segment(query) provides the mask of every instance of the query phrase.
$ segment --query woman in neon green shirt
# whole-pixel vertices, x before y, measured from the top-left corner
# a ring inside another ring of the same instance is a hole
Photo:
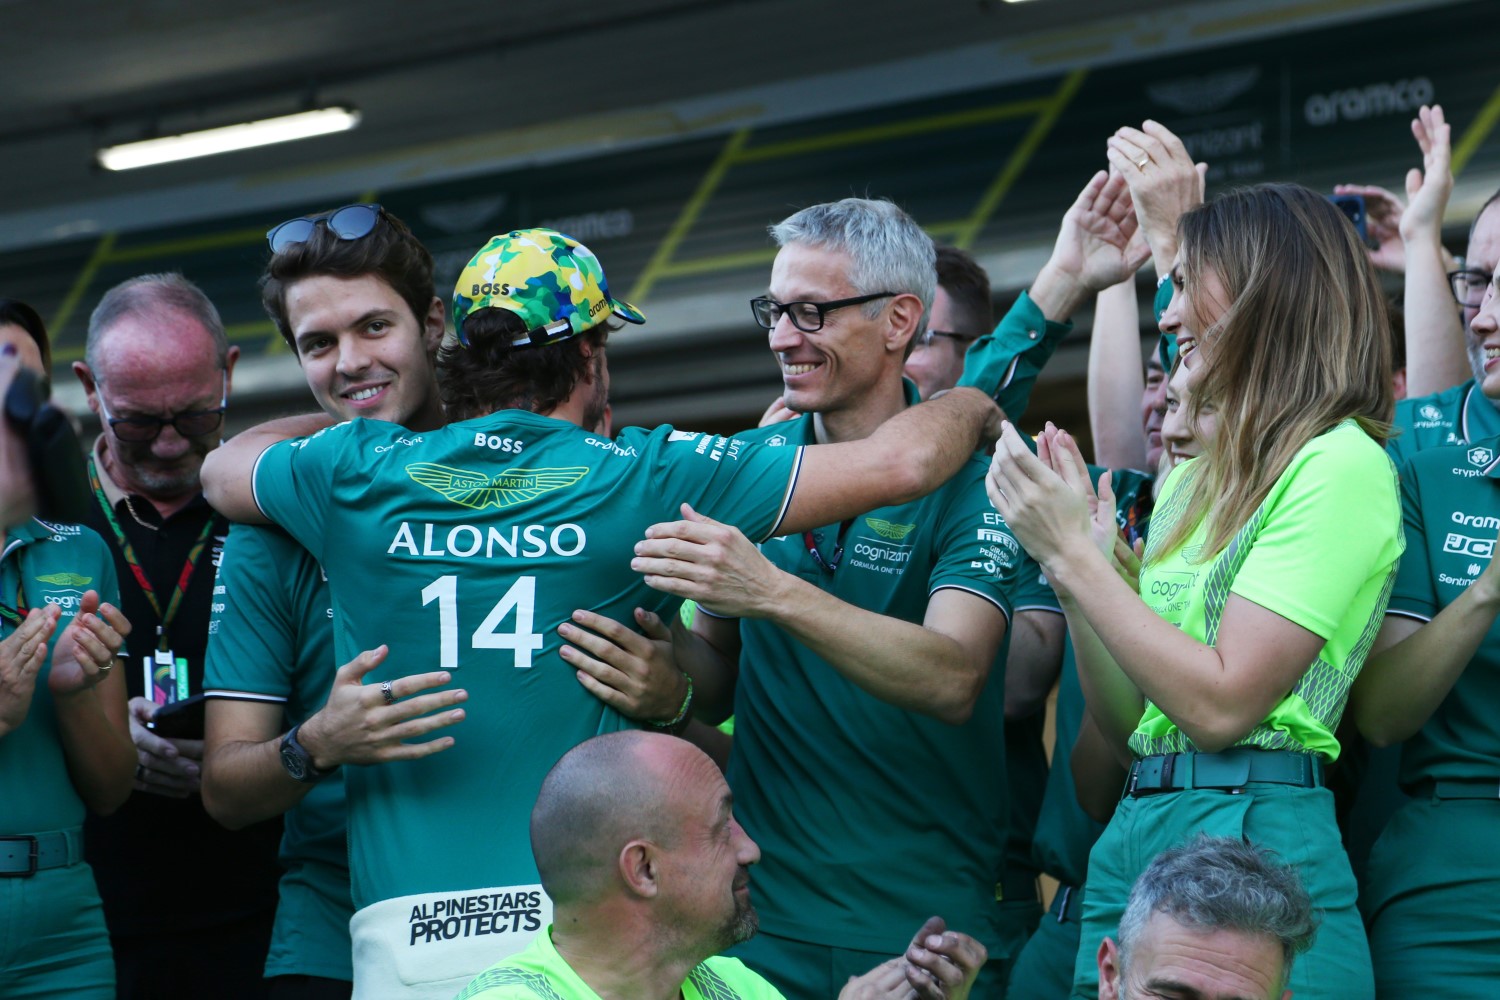
[[[1135,593],[1116,571],[1113,525],[1092,525],[1076,450],[1062,432],[1044,432],[1035,458],[1010,428],[999,446],[988,484],[991,499],[1058,590],[1076,645],[1090,719],[1131,772],[1125,796],[1091,856],[1082,940],[1099,941],[1117,925],[1131,882],[1155,854],[1199,832],[1246,837],[1298,866],[1325,918],[1318,939],[1290,982],[1298,998],[1373,996],[1368,947],[1355,905],[1355,883],[1339,839],[1321,769],[1340,751],[1333,731],[1380,622],[1403,543],[1395,473],[1381,446],[1393,408],[1389,341],[1378,282],[1352,227],[1323,197],[1296,185],[1265,185],[1227,195],[1182,216],[1172,303],[1161,323],[1195,359],[1187,417],[1190,425],[1211,408],[1218,428],[1201,456],[1174,467],[1162,488]],[[1073,995],[1095,995],[1093,955],[1079,954]]]

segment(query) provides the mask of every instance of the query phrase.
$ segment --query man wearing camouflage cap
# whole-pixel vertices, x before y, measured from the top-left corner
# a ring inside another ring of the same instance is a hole
[[[598,260],[577,242],[548,230],[525,230],[492,239],[463,270],[454,301],[459,340],[439,354],[439,380],[450,425],[421,435],[384,422],[359,420],[328,428],[326,418],[290,418],[247,431],[228,443],[203,473],[210,501],[234,519],[280,523],[325,566],[332,594],[338,663],[384,641],[390,651],[365,680],[369,705],[392,704],[408,696],[402,676],[429,667],[457,673],[458,685],[434,712],[473,720],[453,727],[444,753],[347,775],[356,997],[449,997],[482,968],[524,947],[552,918],[529,849],[526,818],[547,770],[564,752],[594,735],[633,725],[584,689],[561,657],[559,629],[579,606],[625,622],[637,606],[667,616],[678,601],[648,588],[629,562],[648,525],[676,517],[684,504],[760,538],[808,528],[934,489],[965,461],[998,412],[985,394],[968,389],[911,409],[863,442],[780,449],[671,429],[629,430],[613,441],[592,433],[608,395],[606,345],[611,317],[641,323],[641,312],[611,296]]]

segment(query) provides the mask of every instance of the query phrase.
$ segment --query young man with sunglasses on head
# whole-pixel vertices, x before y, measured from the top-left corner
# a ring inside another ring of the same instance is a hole
[[[333,1000],[351,995],[350,893],[342,764],[378,764],[437,749],[432,743],[404,746],[402,724],[421,709],[416,699],[389,719],[357,704],[361,677],[370,667],[362,658],[335,672],[333,617],[326,579],[316,559],[278,528],[243,524],[232,526],[219,569],[208,657],[207,733],[203,790],[208,811],[231,829],[286,813],[281,859],[286,868],[266,970],[271,1000]],[[356,204],[323,215],[289,220],[268,233],[272,254],[261,281],[264,306],[299,361],[318,405],[333,418],[375,418],[421,433],[443,424],[434,363],[444,324],[441,300],[434,294],[432,257],[404,224],[377,205]],[[434,685],[434,676],[406,679],[416,691]],[[311,753],[317,753],[322,767],[310,766]]]
[[[114,949],[120,998],[192,995],[213,985],[217,996],[261,997],[259,982],[276,902],[278,823],[261,824],[235,833],[210,819],[199,795],[203,733],[187,730],[170,739],[148,729],[164,702],[201,694],[214,573],[228,525],[202,498],[199,475],[204,457],[218,445],[238,350],[229,344],[216,310],[201,290],[177,273],[132,278],[107,291],[90,317],[84,360],[72,365],[103,428],[89,461],[93,498],[87,523],[107,541],[115,562],[123,611],[133,627],[120,665],[129,689],[130,731],[137,756],[133,796],[109,818],[90,817],[85,834],[87,858],[96,874]]]
[[[444,348],[438,365],[449,426],[422,436],[366,420],[327,429],[303,417],[264,425],[237,437],[207,470],[212,499],[225,512],[244,520],[275,519],[324,561],[340,626],[334,637],[338,658],[346,661],[383,638],[391,645],[370,655],[361,703],[379,711],[434,697],[443,711],[412,724],[432,728],[472,712],[482,725],[457,727],[434,742],[446,752],[348,773],[356,996],[448,997],[481,969],[521,949],[552,917],[527,846],[526,813],[548,768],[562,753],[597,733],[633,725],[589,694],[559,653],[577,608],[627,622],[638,606],[668,619],[676,604],[630,570],[631,554],[647,527],[690,503],[762,537],[774,531],[795,531],[856,512],[871,494],[892,501],[919,494],[952,475],[998,415],[992,402],[969,389],[917,409],[861,443],[823,448],[770,448],[662,427],[606,439],[594,433],[608,402],[606,343],[612,318],[641,323],[641,313],[610,295],[598,259],[577,242],[545,229],[496,236],[463,270],[453,305],[460,343]],[[435,695],[418,694],[400,670],[432,663],[464,685]]]

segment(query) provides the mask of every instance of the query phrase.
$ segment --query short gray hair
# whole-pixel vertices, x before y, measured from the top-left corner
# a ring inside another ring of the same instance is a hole
[[[923,314],[916,330],[916,336],[923,334],[936,289],[935,249],[931,239],[907,213],[889,200],[848,198],[839,201],[808,206],[768,229],[779,247],[794,243],[826,248],[847,254],[853,264],[848,279],[858,295],[887,292],[916,294],[923,305]],[[875,316],[886,303],[877,300],[864,306],[866,316]]]
[[[171,272],[137,276],[117,284],[105,293],[90,316],[84,355],[85,363],[98,379],[98,349],[104,334],[125,316],[179,313],[186,315],[198,322],[210,335],[213,340],[218,366],[222,368],[228,363],[229,342],[218,310],[199,287],[179,273]]]
[[[1207,930],[1229,930],[1276,939],[1283,951],[1282,989],[1286,989],[1295,957],[1311,945],[1318,924],[1311,899],[1295,869],[1276,860],[1272,854],[1238,839],[1200,835],[1189,843],[1161,852],[1135,882],[1119,926],[1118,939],[1122,972],[1128,963],[1133,945],[1140,940],[1152,915],[1163,913],[1184,926]]]

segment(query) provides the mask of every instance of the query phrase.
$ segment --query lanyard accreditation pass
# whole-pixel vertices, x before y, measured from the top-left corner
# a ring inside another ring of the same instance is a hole
[[[164,611],[154,590],[130,542],[116,519],[102,488],[94,460],[90,455],[89,464],[90,482],[97,500],[114,534],[133,577],[159,621],[156,650],[144,659],[147,695],[160,705],[188,698],[189,681],[186,658],[174,657],[170,644],[169,629],[177,614],[212,530],[214,517],[209,517],[190,550]]]

